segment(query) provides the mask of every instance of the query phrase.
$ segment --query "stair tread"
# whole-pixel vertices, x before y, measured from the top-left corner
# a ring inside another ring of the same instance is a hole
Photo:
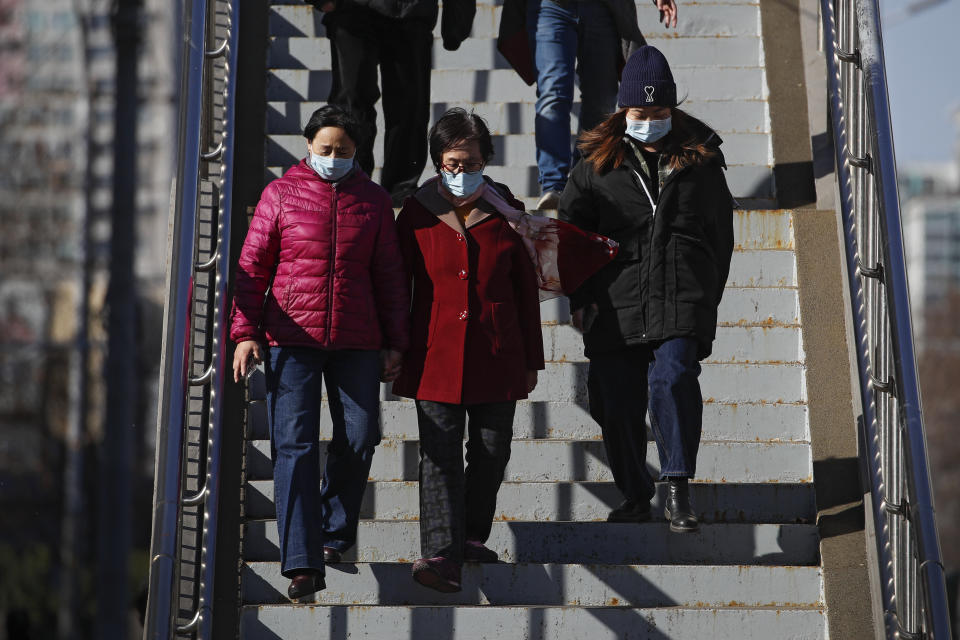
[[[496,551],[504,562],[575,564],[651,564],[817,565],[819,555],[817,526],[810,524],[778,524],[704,523],[696,534],[672,534],[666,521],[655,522],[623,524],[602,522],[551,522],[497,521],[493,523],[487,546]],[[419,521],[376,521],[360,521],[357,545],[345,553],[344,559],[350,561],[408,561],[420,556]],[[245,559],[249,561],[278,559],[276,522],[268,519],[248,521],[245,525]]]
[[[242,608],[240,635],[243,640],[276,640],[282,638],[304,637],[305,632],[317,637],[346,637],[348,628],[351,639],[366,638],[380,640],[391,635],[415,638],[456,638],[476,640],[495,637],[499,640],[594,638],[636,639],[761,637],[767,640],[823,640],[826,636],[823,608],[770,607],[766,608],[717,607],[699,608],[560,607],[424,606],[372,607],[368,606],[248,605]]]
[[[780,606],[817,608],[821,606],[821,570],[814,566],[634,565],[520,563],[464,564],[462,578],[463,590],[460,594],[442,596],[415,583],[411,577],[411,563],[334,563],[327,566],[327,589],[318,596],[317,603],[329,605],[366,604],[370,606],[452,604],[463,606],[622,606],[645,607],[738,606],[760,607]],[[288,580],[281,575],[279,562],[246,562],[242,569],[244,602],[262,604],[289,604],[285,594]]]

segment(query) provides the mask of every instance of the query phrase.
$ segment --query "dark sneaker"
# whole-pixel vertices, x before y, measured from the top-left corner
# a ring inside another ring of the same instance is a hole
[[[325,583],[324,578],[318,571],[306,571],[293,577],[288,588],[288,596],[291,601],[295,603],[303,601],[313,600],[314,594],[325,589]]]
[[[651,512],[649,503],[641,503],[631,500],[626,500],[610,512],[607,519],[608,522],[621,523],[636,523],[649,521],[651,517]]]
[[[464,562],[491,563],[497,563],[499,560],[498,554],[484,545],[483,543],[477,540],[466,540],[464,547]]]
[[[323,549],[324,561],[327,564],[335,564],[341,562],[342,559],[342,555],[340,551],[332,547],[325,546]]]
[[[461,567],[450,559],[442,557],[422,558],[416,561],[412,568],[413,580],[424,586],[445,593],[452,593],[461,591]]]

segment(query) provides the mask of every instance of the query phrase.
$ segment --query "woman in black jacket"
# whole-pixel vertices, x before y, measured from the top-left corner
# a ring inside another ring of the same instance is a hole
[[[694,476],[702,422],[702,399],[699,385],[700,361],[710,354],[715,333],[718,307],[727,277],[733,246],[732,199],[724,177],[720,138],[705,124],[676,108],[676,87],[666,59],[658,49],[645,45],[632,54],[624,69],[618,99],[620,110],[580,138],[581,160],[573,170],[559,203],[559,218],[617,241],[621,247],[615,260],[593,276],[570,297],[573,324],[583,332],[585,352],[590,361],[588,388],[591,415],[601,426],[611,470],[625,501],[609,514],[609,522],[647,521],[656,487],[645,466],[646,446],[645,414],[648,408],[661,462],[661,475],[670,482],[665,512],[673,532],[697,531],[698,521],[689,500],[688,479]]]

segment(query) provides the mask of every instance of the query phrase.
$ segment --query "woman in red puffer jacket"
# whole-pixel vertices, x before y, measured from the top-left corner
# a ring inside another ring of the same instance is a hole
[[[292,580],[287,594],[296,602],[324,588],[324,563],[337,562],[344,551],[355,543],[360,506],[379,433],[379,381],[397,378],[408,339],[409,293],[402,266],[390,196],[353,163],[361,139],[358,121],[338,107],[328,106],[315,111],[304,131],[309,156],[266,187],[258,205],[241,253],[236,279],[231,335],[237,346],[233,365],[235,380],[248,373],[252,362],[264,360],[282,574]],[[321,489],[319,474],[319,429],[323,378],[326,385],[333,427]],[[270,345],[266,355],[260,343]]]

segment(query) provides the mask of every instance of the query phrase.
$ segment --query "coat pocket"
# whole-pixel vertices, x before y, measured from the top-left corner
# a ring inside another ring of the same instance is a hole
[[[436,303],[431,306],[426,338],[426,347],[428,348],[433,344],[437,330],[437,327],[439,319],[439,307]]]
[[[685,236],[674,235],[674,298],[676,305],[676,326],[680,329],[698,329],[698,316],[711,307],[716,297],[717,277],[716,268],[709,250],[696,239]]]
[[[522,337],[520,333],[518,314],[516,307],[509,303],[491,303],[491,318],[494,337],[493,344],[495,355],[501,355],[514,354],[522,351]]]

